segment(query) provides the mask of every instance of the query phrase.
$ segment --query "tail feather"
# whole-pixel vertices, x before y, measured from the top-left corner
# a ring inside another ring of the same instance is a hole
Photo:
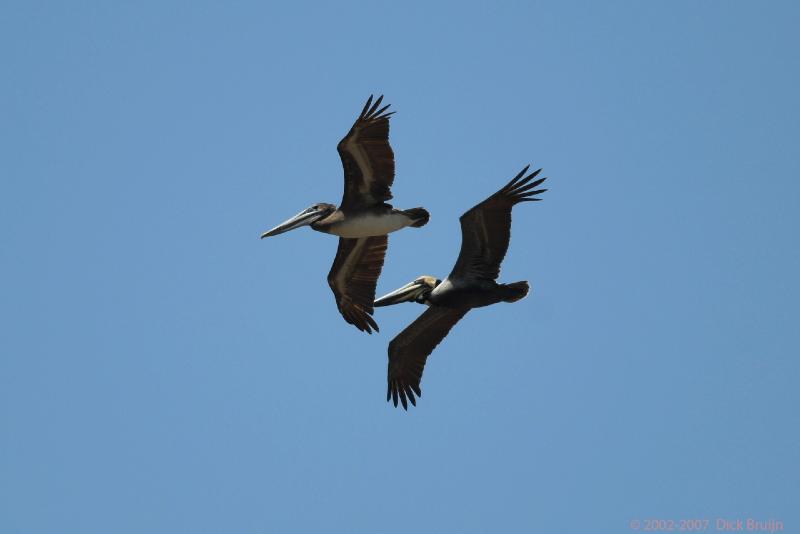
[[[529,293],[530,287],[527,281],[520,281],[509,284],[504,284],[501,286],[504,290],[503,295],[503,301],[511,303],[522,299]]]
[[[413,227],[421,227],[425,225],[429,221],[430,217],[429,212],[425,209],[421,207],[407,209],[402,212],[415,221],[410,225]]]

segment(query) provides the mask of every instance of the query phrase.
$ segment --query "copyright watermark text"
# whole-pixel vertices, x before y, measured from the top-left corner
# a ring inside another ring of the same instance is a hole
[[[773,519],[738,518],[722,518],[668,519],[649,518],[645,519],[633,519],[629,521],[629,528],[633,531],[651,531],[702,532],[706,531],[721,532],[752,532],[771,533],[784,531],[784,524],[781,520]]]

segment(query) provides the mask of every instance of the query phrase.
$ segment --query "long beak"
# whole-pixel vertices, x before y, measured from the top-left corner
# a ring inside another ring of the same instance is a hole
[[[304,210],[293,217],[261,235],[261,239],[279,234],[307,225],[309,225],[319,218],[319,213],[316,211],[312,211]]]
[[[385,295],[374,301],[374,307],[378,307],[396,304],[404,302],[412,301],[419,295],[420,291],[426,285],[415,281]]]

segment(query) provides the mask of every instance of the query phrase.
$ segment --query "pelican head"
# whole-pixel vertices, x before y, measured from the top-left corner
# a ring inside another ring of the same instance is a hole
[[[317,203],[306,209],[272,229],[262,234],[261,238],[273,236],[304,226],[309,225],[328,216],[336,210],[335,205],[324,203]]]
[[[400,288],[374,301],[374,307],[378,307],[413,301],[425,305],[432,290],[442,281],[432,276],[421,276]]]

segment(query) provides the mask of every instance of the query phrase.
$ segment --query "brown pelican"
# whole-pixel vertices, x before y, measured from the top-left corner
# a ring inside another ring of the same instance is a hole
[[[375,301],[375,307],[410,301],[428,305],[428,309],[390,342],[388,349],[389,356],[387,401],[392,399],[396,407],[400,401],[407,410],[407,400],[416,405],[415,395],[421,396],[420,383],[426,359],[452,328],[470,309],[502,302],[515,302],[528,295],[529,285],[526,280],[503,285],[496,283],[500,267],[509,245],[512,208],[516,203],[541,200],[534,197],[547,189],[536,189],[546,178],[530,181],[540,173],[540,169],[526,176],[528,165],[504,187],[465,213],[460,218],[462,241],[460,252],[454,267],[444,282],[432,276],[423,276]]]
[[[395,174],[394,154],[388,140],[389,132],[389,118],[394,112],[386,112],[389,105],[379,108],[384,96],[379,97],[373,104],[371,95],[349,132],[337,145],[344,170],[344,194],[338,210],[333,204],[321,203],[315,204],[272,229],[262,234],[261,239],[308,225],[314,230],[340,236],[338,250],[328,277],[328,282],[335,296],[339,311],[347,322],[368,333],[379,328],[372,316],[377,280],[381,272],[388,242],[387,234],[408,226],[421,227],[429,221],[429,214],[423,207],[397,211],[387,201],[393,197],[390,190]]]

